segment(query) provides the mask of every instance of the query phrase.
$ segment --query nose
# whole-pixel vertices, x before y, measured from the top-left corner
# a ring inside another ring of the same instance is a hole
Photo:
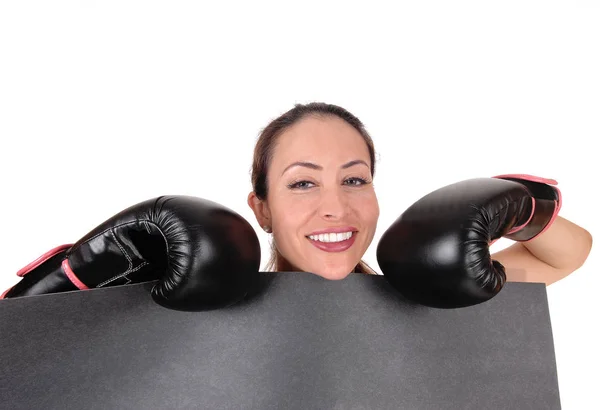
[[[334,187],[322,190],[321,199],[319,209],[320,217],[331,220],[337,220],[342,218],[347,214],[348,199],[340,187]]]

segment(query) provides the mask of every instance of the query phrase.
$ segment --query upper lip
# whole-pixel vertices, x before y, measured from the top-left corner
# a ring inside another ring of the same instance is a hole
[[[330,233],[338,233],[353,232],[358,230],[354,227],[350,226],[346,226],[342,227],[333,227],[315,231],[307,235],[308,236],[323,234]]]

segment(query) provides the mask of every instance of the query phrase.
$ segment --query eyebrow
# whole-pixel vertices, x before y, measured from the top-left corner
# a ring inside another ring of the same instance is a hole
[[[321,166],[310,162],[300,161],[299,162],[295,162],[287,166],[282,173],[282,175],[289,169],[296,166],[300,166],[316,170],[321,170],[324,168]],[[363,164],[368,167],[368,165],[365,161],[361,160],[353,160],[341,166],[342,169],[346,169],[359,164]]]

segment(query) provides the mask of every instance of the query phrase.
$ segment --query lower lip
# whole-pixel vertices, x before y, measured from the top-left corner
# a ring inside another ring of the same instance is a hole
[[[311,244],[321,250],[328,252],[342,252],[350,248],[354,244],[357,233],[356,232],[348,239],[343,241],[337,242],[327,242],[315,241],[309,238],[307,238]]]

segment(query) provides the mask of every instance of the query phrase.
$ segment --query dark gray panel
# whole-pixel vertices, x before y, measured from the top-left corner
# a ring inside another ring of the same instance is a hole
[[[149,294],[152,283],[0,301],[1,339],[0,407],[14,409],[459,409],[560,409],[554,348],[545,285],[508,283],[498,297],[478,306],[454,310],[438,310],[409,304],[393,291],[382,276],[354,274],[342,281],[329,281],[308,273],[266,273],[258,293],[243,304],[219,311],[190,313],[167,310],[155,304]]]

